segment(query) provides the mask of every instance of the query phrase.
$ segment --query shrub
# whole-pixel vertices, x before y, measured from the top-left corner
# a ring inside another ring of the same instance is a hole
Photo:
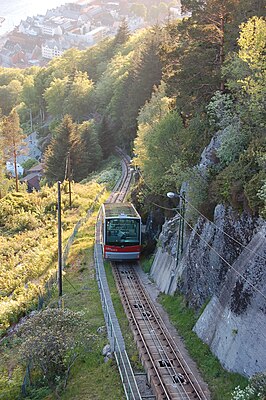
[[[84,321],[81,313],[74,312],[67,309],[54,309],[48,308],[39,312],[27,320],[18,333],[23,341],[20,350],[21,359],[27,364],[31,364],[33,368],[41,374],[45,382],[51,389],[58,388],[65,388],[70,370],[81,351],[88,350],[94,336],[88,334],[89,329],[88,324]]]

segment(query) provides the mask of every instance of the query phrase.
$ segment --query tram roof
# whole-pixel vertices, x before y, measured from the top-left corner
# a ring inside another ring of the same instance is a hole
[[[133,218],[140,218],[140,217],[134,206],[130,203],[105,203],[104,205],[105,217],[108,218],[123,217],[128,218],[126,217]]]

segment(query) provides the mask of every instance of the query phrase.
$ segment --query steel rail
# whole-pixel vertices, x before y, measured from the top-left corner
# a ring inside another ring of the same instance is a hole
[[[158,311],[152,302],[136,273],[134,269],[130,269],[130,273],[134,276],[134,280],[130,279],[131,284],[134,281],[135,289],[133,300],[143,306],[143,311],[150,313],[150,319],[143,318],[144,324],[155,334],[148,339],[155,343],[155,335],[160,347],[156,343],[154,347],[159,349],[160,357],[163,353],[165,357],[162,361],[166,362],[165,368],[167,369],[170,375],[170,371],[174,371],[173,375],[178,377],[181,370],[182,376],[186,379],[186,383],[190,385],[192,392],[187,393],[186,386],[182,385],[182,393],[178,389],[181,399],[187,398],[188,399],[195,398],[203,400],[208,400],[200,385],[187,363],[176,343],[174,343],[169,332]],[[134,304],[128,300],[129,304],[129,312],[134,314]],[[133,292],[132,285],[127,285],[129,291]],[[172,364],[172,361],[177,361],[178,366]],[[155,332],[159,329],[161,338]],[[121,275],[116,267],[116,274]],[[175,383],[182,383],[180,380]],[[194,383],[191,377],[192,375],[194,379]],[[138,290],[140,294],[136,294]],[[171,357],[167,354],[171,354]]]
[[[133,279],[130,279],[130,282],[134,282],[134,285],[128,285],[128,288],[135,302],[138,307],[139,312],[149,313],[151,317],[155,319],[152,322],[152,318],[143,318],[142,321],[150,333],[150,338],[154,345],[158,353],[161,357],[169,376],[171,377],[175,376],[178,377],[178,372],[176,368],[171,361],[172,361],[165,348],[166,347],[164,341],[166,341],[166,336],[164,332],[162,321],[156,318],[156,314],[151,305],[150,299],[146,297],[146,293],[139,280],[134,270],[131,268],[129,271],[127,268],[126,272],[131,272]],[[185,400],[191,398],[188,393],[184,391],[182,387],[176,386],[180,399]],[[130,301],[129,300],[130,310],[131,314],[135,314]],[[156,331],[160,328],[160,335],[164,334],[163,335],[163,339],[159,337]],[[115,265],[116,272],[121,276],[120,270]],[[142,295],[145,299],[146,305],[141,298]],[[158,327],[154,326],[154,321],[157,326]],[[178,359],[175,351],[176,359]],[[133,308],[135,305],[133,303]],[[127,276],[129,278],[128,273]]]
[[[151,363],[152,367],[152,370],[156,373],[156,377],[158,380],[163,391],[164,392],[160,394],[163,395],[162,399],[169,400],[171,400],[171,398],[166,387],[165,386],[161,378],[161,376],[155,363],[154,362],[152,355],[140,328],[136,318],[133,312],[128,298],[126,294],[125,288],[122,282],[121,278],[119,274],[116,274],[117,281],[119,285],[120,292],[124,298],[124,300],[127,304],[129,310],[130,310],[132,319],[136,328],[137,333],[142,342],[145,349],[145,351],[149,358],[149,360],[145,361]],[[155,388],[155,383],[152,379],[152,377],[151,372],[148,371],[148,378],[151,379],[151,384],[158,393],[158,388],[159,387]]]

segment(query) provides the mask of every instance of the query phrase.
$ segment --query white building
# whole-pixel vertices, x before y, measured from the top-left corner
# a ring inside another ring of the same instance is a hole
[[[46,24],[45,22],[41,29],[42,30],[42,34],[46,35],[51,36],[59,35],[60,37],[63,33],[63,31],[61,27],[61,26],[49,21]]]
[[[13,162],[9,161],[7,161],[6,164],[6,170],[11,173],[14,178],[15,176],[15,167]],[[19,176],[22,176],[24,171],[23,167],[18,163],[17,164],[17,171]]]
[[[98,42],[103,39],[106,35],[107,31],[107,28],[103,26],[94,29],[87,33],[86,32],[87,41],[90,43],[94,44]]]
[[[66,36],[69,40],[69,41],[73,43],[86,44],[92,45],[98,42],[104,38],[106,36],[107,32],[107,28],[105,27],[98,27],[94,29],[84,33],[82,28],[73,30],[72,32],[67,32]]]
[[[57,41],[53,40],[48,40],[50,41],[46,41],[42,46],[42,57],[48,59],[52,59],[56,57],[61,56],[65,50],[60,47]]]

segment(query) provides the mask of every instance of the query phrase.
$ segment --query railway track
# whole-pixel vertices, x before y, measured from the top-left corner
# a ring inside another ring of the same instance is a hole
[[[167,329],[160,315],[141,282],[134,268],[137,265],[133,263],[117,263],[113,262],[112,265],[117,287],[138,348],[141,361],[146,371],[149,383],[157,400],[209,400],[208,395],[204,392]],[[117,149],[122,161],[122,177],[116,186],[111,196],[109,197],[108,202],[123,202],[128,192],[132,175],[129,157],[124,154],[122,150]],[[96,228],[96,243],[99,243],[99,235]],[[127,396],[128,399],[135,398],[133,394],[132,397]]]
[[[124,201],[129,189],[131,181],[132,175],[132,171],[130,167],[130,160],[129,156],[124,153],[120,148],[116,147],[116,151],[119,155],[121,159],[122,169],[122,177],[113,190],[113,191],[107,201],[109,203],[120,203]]]
[[[207,400],[206,396],[180,352],[167,329],[163,321],[141,282],[132,264],[124,264],[112,263],[113,270],[121,297],[140,355],[143,364],[147,373],[149,382],[158,400],[186,400],[190,399]]]

